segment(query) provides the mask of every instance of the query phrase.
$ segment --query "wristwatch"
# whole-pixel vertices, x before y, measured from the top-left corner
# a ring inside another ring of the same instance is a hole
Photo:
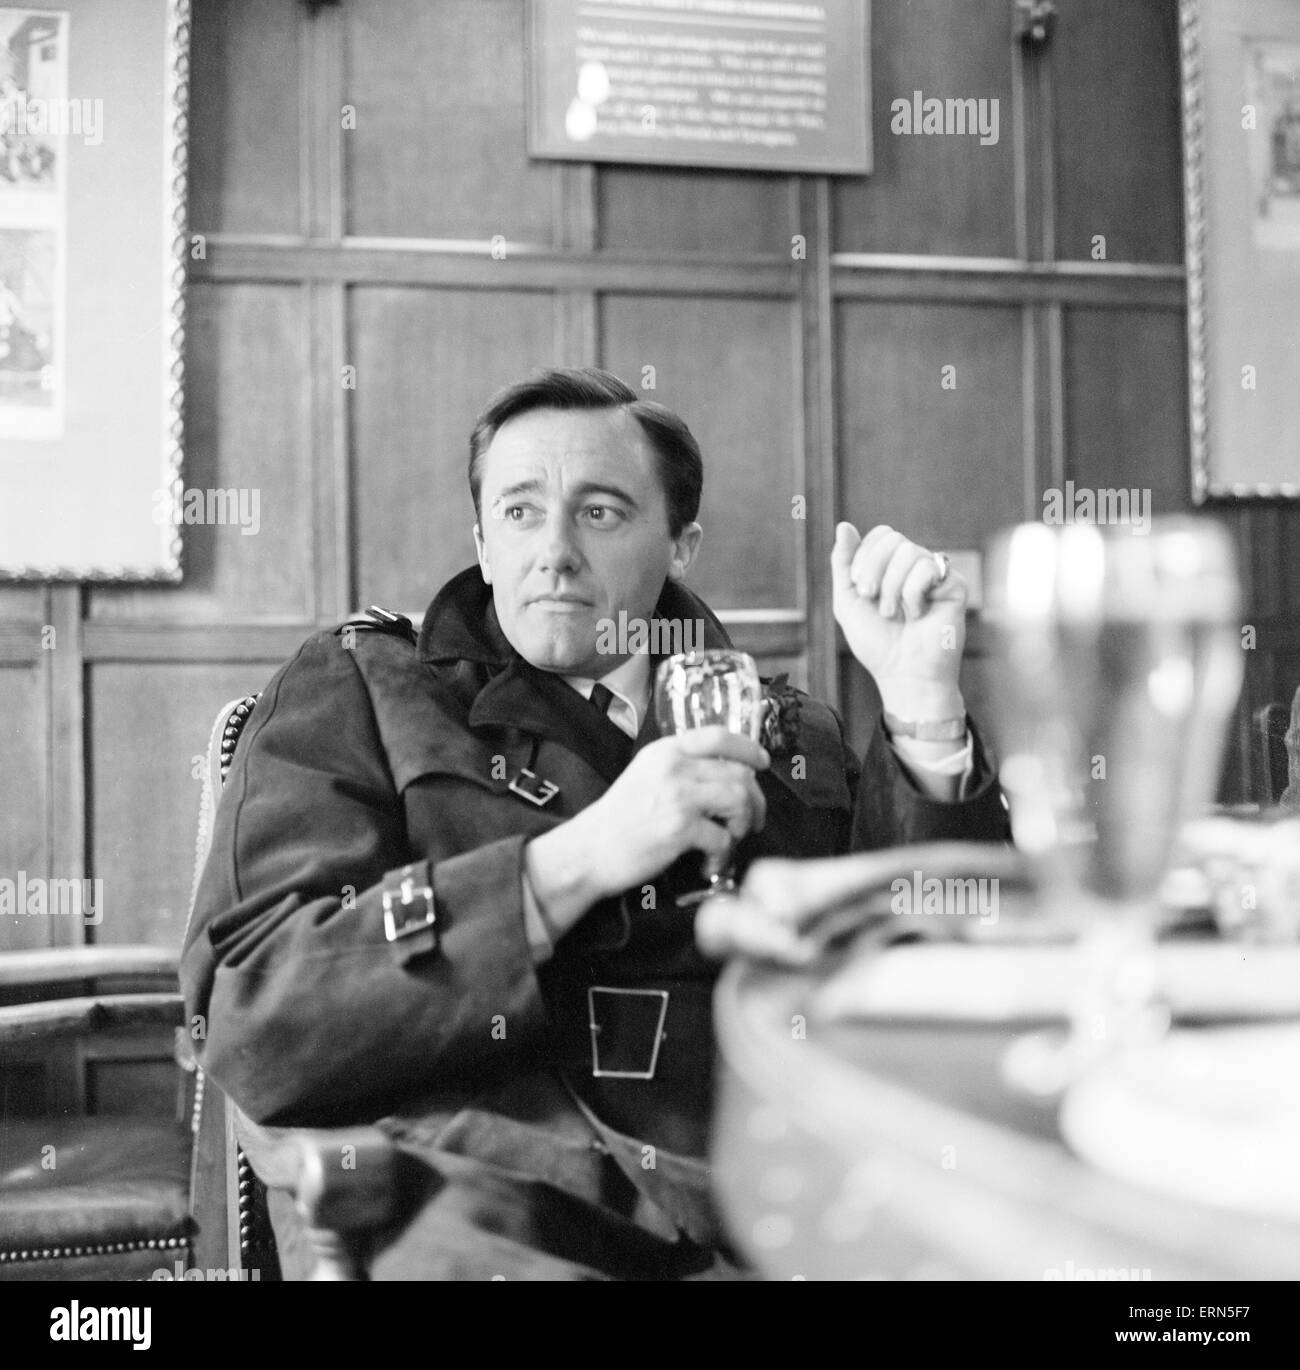
[[[921,741],[948,741],[957,742],[965,739],[968,725],[966,715],[937,720],[909,721],[885,711],[882,716],[883,727],[890,737],[909,737]]]

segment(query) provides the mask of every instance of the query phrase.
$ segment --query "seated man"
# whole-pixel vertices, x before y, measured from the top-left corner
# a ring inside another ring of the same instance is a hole
[[[855,656],[874,678],[886,712],[860,765],[830,708],[801,695],[795,735],[774,752],[718,726],[658,737],[651,702],[656,659],[610,632],[610,623],[701,625],[704,647],[730,645],[719,620],[682,583],[700,545],[701,452],[683,421],[603,371],[547,371],[495,395],[476,424],[469,468],[478,561],[439,590],[416,637],[408,621],[385,614],[312,637],[272,679],[252,715],[227,783],[181,969],[189,1010],[207,1021],[201,1063],[255,1123],[324,1125],[377,1119],[424,1167],[425,1182],[372,1264],[375,1278],[675,1278],[725,1270],[726,1243],[710,1201],[706,1157],[713,1050],[709,995],[719,967],[695,946],[692,914],[675,899],[732,854],[740,874],[759,856],[812,857],[931,839],[1004,839],[1008,831],[999,792],[968,726],[958,685],[967,587],[942,561],[891,529],[839,526],[832,555],[835,613]],[[270,1195],[285,1271],[293,1274],[294,1212],[285,1195]]]

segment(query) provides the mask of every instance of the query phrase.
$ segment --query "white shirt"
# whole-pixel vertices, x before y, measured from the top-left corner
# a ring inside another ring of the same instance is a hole
[[[607,708],[607,717],[627,735],[634,740],[638,737],[644,718],[651,705],[650,656],[643,654],[634,654],[599,679],[599,683],[609,689],[614,697]],[[597,679],[580,676],[563,676],[564,681],[589,701]]]

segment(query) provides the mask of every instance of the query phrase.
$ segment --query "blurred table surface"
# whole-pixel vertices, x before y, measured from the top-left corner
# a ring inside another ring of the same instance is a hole
[[[1119,1180],[1079,1160],[1061,1138],[1055,1104],[1015,1094],[1000,1079],[999,1058],[1023,1027],[813,1021],[807,1013],[819,976],[736,961],[723,973],[715,999],[720,1061],[713,1157],[720,1198],[738,1246],[765,1276],[775,1279],[924,1279],[1093,1280],[1296,1279],[1300,1274],[1300,1225],[1185,1200]]]

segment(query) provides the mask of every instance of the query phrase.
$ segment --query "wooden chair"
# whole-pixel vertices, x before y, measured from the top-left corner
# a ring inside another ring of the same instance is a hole
[[[251,1122],[190,1057],[196,1080],[194,1113],[193,1190],[196,1202],[195,1264],[201,1268],[208,1259],[242,1279],[280,1279],[281,1271],[267,1208],[267,1184],[290,1191],[304,1221],[312,1255],[311,1278],[321,1280],[364,1280],[372,1234],[392,1218],[399,1187],[399,1152],[378,1128],[362,1126],[333,1129],[264,1129]],[[220,709],[210,735],[203,783],[190,911],[192,918],[199,882],[211,845],[217,805],[241,735],[259,696],[244,696]]]
[[[189,1194],[190,1131],[186,1121],[190,1096],[185,1075],[178,1075],[175,1107],[163,1117],[98,1116],[81,1108],[80,1087],[41,1086],[46,1107],[35,1117],[24,1118],[6,1101],[0,1125],[0,1280],[66,1280],[144,1278],[179,1261],[188,1265],[195,1228]],[[62,1062],[79,1078],[85,1049],[77,1039],[104,1040],[109,1035],[178,1027],[183,1017],[175,951],[135,946],[14,951],[0,956],[0,1053],[10,1077],[57,1075]]]
[[[31,1119],[15,1118],[7,1100],[0,1121],[0,1279],[144,1279],[181,1269],[190,1279],[273,1280],[282,1277],[265,1201],[267,1182],[291,1193],[306,1226],[312,1279],[363,1279],[372,1234],[392,1217],[399,1188],[399,1152],[377,1128],[267,1130],[252,1125],[199,1067],[177,980],[178,951],[140,946],[104,946],[0,954],[0,1064],[39,1072],[76,1038],[90,1040],[125,1031],[172,1030],[177,1071],[175,1107],[162,1117],[87,1116],[70,1097]],[[222,785],[256,698],[249,695],[222,707],[210,738],[203,784],[190,912],[208,850]]]
[[[1300,689],[1297,690],[1289,712],[1283,703],[1273,702],[1256,710],[1253,716],[1256,750],[1255,769],[1258,776],[1259,800],[1264,807],[1279,806],[1285,809],[1300,811]]]

